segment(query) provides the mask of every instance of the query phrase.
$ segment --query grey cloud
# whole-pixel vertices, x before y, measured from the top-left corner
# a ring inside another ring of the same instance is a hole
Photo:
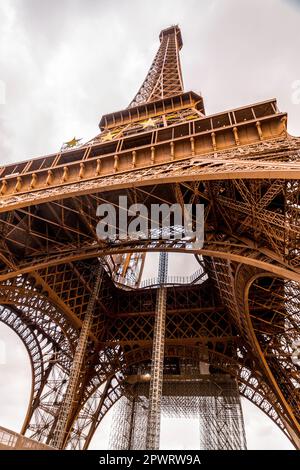
[[[282,0],[284,1],[291,4],[291,6],[295,6],[300,8],[300,0]]]

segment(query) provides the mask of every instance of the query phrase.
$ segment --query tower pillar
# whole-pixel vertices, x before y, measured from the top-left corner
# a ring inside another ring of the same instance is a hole
[[[93,321],[94,307],[101,284],[102,280],[103,269],[102,265],[98,265],[96,272],[96,275],[94,287],[89,300],[85,317],[82,326],[79,338],[70,372],[68,385],[65,394],[58,416],[52,444],[55,448],[62,449],[64,446],[69,422],[73,407],[76,402],[76,395],[78,392],[78,388],[80,377],[84,363],[84,359],[86,351],[89,336]]]
[[[167,289],[165,286],[167,276],[168,262],[168,255],[165,251],[164,253],[160,253],[158,278],[160,286],[157,293],[154,330],[152,354],[151,375],[149,395],[149,405],[147,429],[146,444],[146,450],[152,450],[159,449],[160,429],[161,401],[162,394],[164,355],[165,337],[166,309],[166,303]]]

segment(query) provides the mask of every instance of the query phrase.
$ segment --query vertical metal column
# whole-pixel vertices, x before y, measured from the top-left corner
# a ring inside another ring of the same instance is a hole
[[[158,279],[160,286],[157,293],[155,319],[152,354],[151,377],[149,395],[149,405],[147,429],[146,444],[146,449],[151,450],[159,449],[160,433],[160,425],[161,403],[163,379],[164,354],[165,336],[166,310],[166,299],[167,289],[165,286],[167,276],[168,262],[168,256],[166,252],[160,253]]]
[[[69,380],[66,391],[59,413],[54,434],[53,440],[51,444],[59,449],[63,448],[69,421],[73,406],[76,401],[76,395],[78,388],[80,376],[81,373],[89,335],[91,329],[93,318],[94,308],[96,300],[102,281],[103,268],[100,264],[96,272],[96,277],[94,287],[89,300],[85,317],[82,326],[72,365],[70,371]]]

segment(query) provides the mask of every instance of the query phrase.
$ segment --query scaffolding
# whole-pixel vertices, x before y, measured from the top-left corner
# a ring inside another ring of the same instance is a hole
[[[122,396],[115,406],[109,440],[109,448],[116,450],[144,450],[146,447],[146,432],[148,415],[149,403],[148,399],[144,396],[138,396],[136,390],[131,394],[133,395]]]
[[[244,425],[237,381],[226,374],[218,372],[210,375],[209,370],[208,355],[204,352],[207,362],[200,362],[186,358],[164,358],[166,311],[166,283],[168,267],[168,260],[167,253],[160,253],[158,276],[158,282],[152,352],[151,371],[148,363],[129,370],[124,385],[123,394],[115,408],[109,442],[110,449],[123,450],[136,450],[141,449],[154,450],[159,449],[161,415],[173,418],[197,418],[200,426],[200,439],[199,448],[205,450],[213,450],[246,449],[246,443]]]
[[[181,418],[198,419],[200,430],[199,450],[241,450],[246,449],[246,440],[239,392],[236,380],[225,374],[209,374],[211,375],[185,376],[165,376],[162,389],[161,404],[161,415],[171,418]],[[128,389],[123,397],[119,401],[114,411],[109,444],[110,449],[123,450],[129,449],[140,450],[146,448],[146,440],[147,418],[149,403],[148,399],[150,386],[149,382],[143,381]]]
[[[199,397],[200,450],[241,450],[246,449],[246,440],[239,391],[235,380],[228,378],[221,383],[217,381],[208,381],[205,386],[207,387],[207,396]]]

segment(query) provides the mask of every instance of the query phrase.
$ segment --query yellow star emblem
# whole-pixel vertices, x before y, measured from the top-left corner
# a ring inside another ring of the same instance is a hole
[[[64,142],[64,145],[67,147],[73,147],[77,145],[82,139],[77,139],[74,137],[73,139],[67,142]]]
[[[111,141],[113,138],[113,136],[111,132],[108,132],[107,134],[102,137],[102,141]]]
[[[153,119],[151,118],[147,119],[149,120],[143,122],[142,125],[144,129],[151,127],[155,127],[155,123]]]

